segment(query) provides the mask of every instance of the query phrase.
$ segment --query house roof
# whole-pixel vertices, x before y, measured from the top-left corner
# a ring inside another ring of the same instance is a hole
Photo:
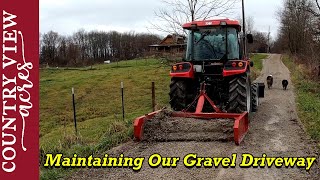
[[[186,37],[181,35],[175,34],[171,34],[167,35],[159,44],[150,45],[149,47],[168,47],[179,46],[183,46],[185,45],[185,41]]]

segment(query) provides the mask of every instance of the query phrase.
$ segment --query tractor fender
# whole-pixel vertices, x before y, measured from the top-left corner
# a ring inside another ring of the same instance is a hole
[[[223,72],[223,76],[225,77],[234,76],[232,75],[237,75],[241,74],[246,73],[249,68],[247,66],[243,69],[229,70],[224,69]]]

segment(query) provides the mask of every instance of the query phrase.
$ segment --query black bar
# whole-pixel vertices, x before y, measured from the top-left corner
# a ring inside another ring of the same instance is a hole
[[[122,115],[123,121],[125,119],[125,115],[124,104],[124,91],[123,82],[121,82],[121,89],[122,103]]]
[[[156,83],[152,82],[152,106],[154,112],[155,110],[155,84]]]
[[[72,88],[72,95],[73,109],[73,113],[74,121],[75,129],[76,137],[78,135],[77,130],[76,114],[75,100],[74,89],[75,88]]]
[[[243,49],[244,47],[243,52],[244,50],[243,54],[247,59],[247,54],[246,39],[246,26],[245,7],[244,0],[242,0],[242,11],[243,27]]]

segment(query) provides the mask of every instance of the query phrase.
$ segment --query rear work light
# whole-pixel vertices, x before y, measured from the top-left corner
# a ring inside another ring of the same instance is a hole
[[[228,24],[224,21],[221,21],[220,24],[222,26],[226,26]]]

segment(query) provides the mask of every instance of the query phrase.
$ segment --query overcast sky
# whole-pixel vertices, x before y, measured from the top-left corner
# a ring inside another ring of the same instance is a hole
[[[160,0],[40,0],[40,32],[43,33],[52,30],[65,35],[71,34],[82,28],[88,31],[93,30],[115,30],[121,32],[129,31],[142,32],[149,32],[146,27],[150,26],[150,22],[154,20],[154,11],[160,8],[162,4]],[[269,26],[273,37],[277,35],[278,24],[276,16],[276,13],[282,4],[282,0],[245,0],[246,6],[246,16],[252,16],[254,19],[254,28],[263,32],[268,32]],[[234,11],[234,14],[228,15],[232,18],[238,18],[241,14],[240,2]]]

